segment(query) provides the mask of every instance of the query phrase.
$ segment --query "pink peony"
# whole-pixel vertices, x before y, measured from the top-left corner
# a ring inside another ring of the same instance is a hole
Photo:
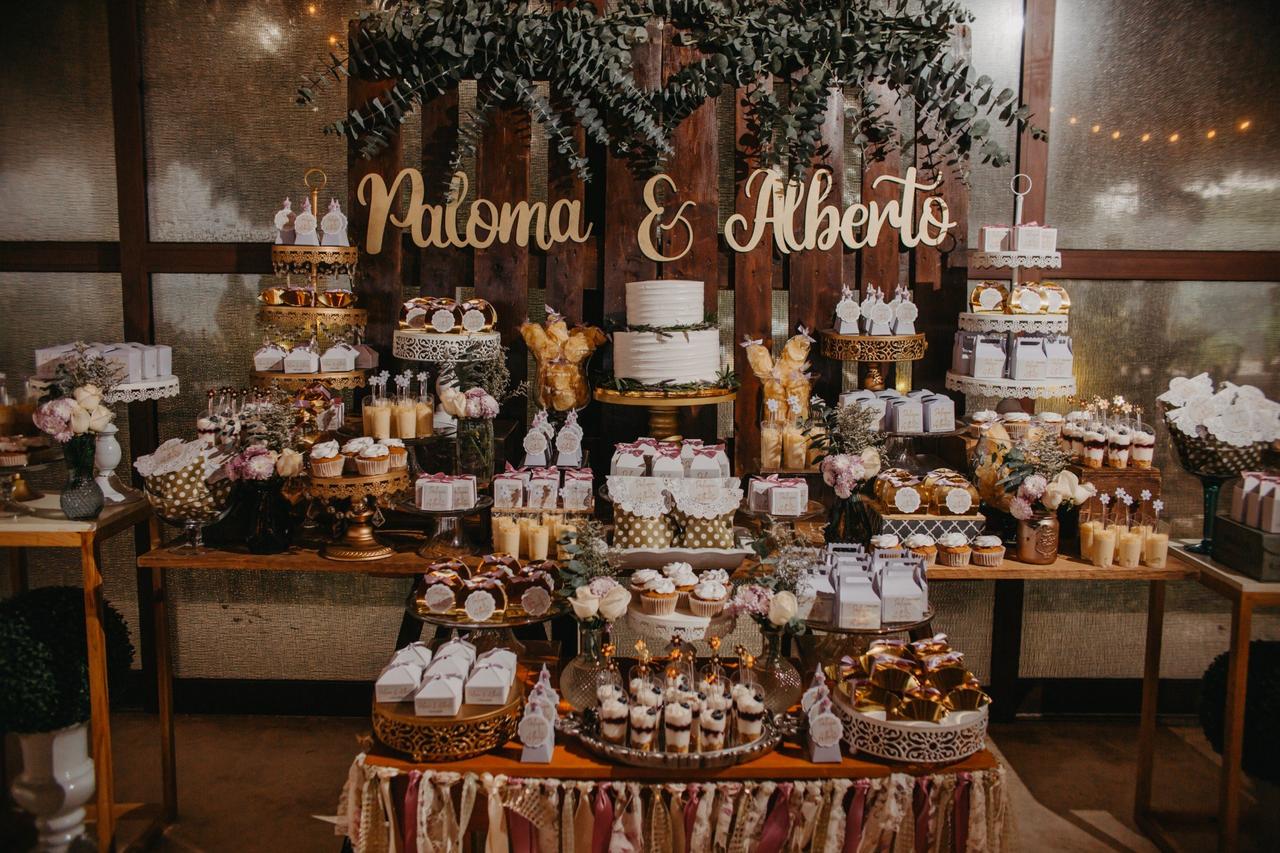
[[[465,416],[469,418],[478,418],[491,419],[496,417],[499,412],[499,405],[495,399],[483,389],[476,387],[468,390],[465,394]]]
[[[1015,497],[1010,502],[1009,512],[1015,518],[1022,521],[1029,520],[1033,514],[1031,503],[1027,500],[1021,497]]]
[[[588,588],[592,596],[599,598],[603,598],[613,589],[621,585],[617,581],[609,577],[596,577],[588,584]]]
[[[1019,495],[1029,501],[1034,501],[1040,499],[1044,494],[1048,486],[1048,480],[1043,476],[1036,473],[1025,478],[1019,488]]]
[[[242,480],[265,481],[274,476],[277,457],[276,453],[263,446],[255,446],[246,449],[231,459],[226,466],[229,479],[233,480]]]
[[[748,584],[738,588],[728,606],[729,610],[736,614],[746,614],[763,618],[768,616],[773,594],[770,590],[757,584]]]
[[[72,416],[79,407],[71,398],[63,397],[45,403],[39,406],[33,414],[33,421],[37,427],[61,443],[69,441],[74,435],[71,425]]]

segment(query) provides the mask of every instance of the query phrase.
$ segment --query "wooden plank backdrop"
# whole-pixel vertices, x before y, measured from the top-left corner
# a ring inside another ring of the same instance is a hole
[[[475,161],[474,193],[498,203],[528,199],[533,169],[546,168],[548,202],[561,198],[582,199],[593,236],[586,244],[562,244],[545,253],[535,246],[495,245],[483,250],[438,249],[423,253],[402,272],[395,240],[377,259],[362,258],[362,288],[375,306],[394,305],[405,286],[429,294],[448,294],[468,284],[497,306],[514,376],[525,377],[525,349],[517,331],[531,304],[547,303],[573,319],[604,326],[607,318],[623,319],[625,282],[655,277],[704,280],[706,310],[716,312],[720,287],[734,290],[733,314],[719,317],[720,326],[732,328],[733,351],[727,355],[742,383],[731,426],[738,472],[749,473],[758,466],[760,386],[748,370],[739,342],[745,337],[771,340],[774,323],[792,334],[800,324],[814,331],[828,327],[843,284],[861,290],[871,282],[891,293],[908,267],[914,273],[921,328],[929,336],[929,356],[916,368],[914,386],[941,390],[956,314],[965,305],[967,188],[952,174],[940,190],[959,225],[941,250],[920,247],[902,264],[904,248],[893,239],[857,253],[840,246],[826,252],[813,250],[777,256],[770,235],[752,253],[729,252],[717,230],[720,170],[731,169],[737,213],[755,209],[744,195],[744,181],[758,162],[747,136],[742,90],[727,91],[720,97],[733,99],[732,152],[719,150],[716,103],[708,102],[677,128],[665,170],[677,184],[667,210],[688,199],[698,205],[687,214],[697,237],[684,258],[661,265],[640,254],[635,233],[646,212],[641,195],[645,178],[633,175],[626,163],[590,144],[585,148],[595,170],[595,184],[585,187],[551,145],[544,164],[532,163],[532,128],[528,113],[512,107],[495,114],[484,131]],[[814,162],[833,171],[834,185],[829,201],[840,205],[869,198],[871,181],[878,175],[901,174],[920,152],[894,153],[881,162],[867,162],[845,146],[844,93],[834,90],[822,135],[824,148]],[[406,158],[420,164],[430,193],[437,192],[448,164],[447,149],[459,130],[458,96],[455,90],[422,107],[423,150]],[[641,85],[653,89],[693,56],[693,49],[673,43],[674,30],[650,24],[650,42],[634,52],[634,74]],[[608,454],[613,443],[640,435],[645,425],[635,411],[595,406],[583,419],[597,440],[592,452]],[[842,388],[841,365],[821,356],[816,343],[813,352],[815,391],[831,401]],[[349,180],[353,189],[367,171],[392,176],[402,160],[395,146],[372,162],[351,155]],[[714,408],[682,417],[681,428],[710,439],[716,427]],[[348,99],[353,107],[387,86],[351,80]],[[386,353],[395,316],[390,323],[370,324],[370,342]],[[668,253],[682,249],[685,235],[676,229],[655,241]],[[844,183],[850,165],[861,164],[860,192],[845,192]],[[786,288],[787,318],[773,318],[773,290]],[[900,118],[898,103],[883,90],[875,93],[884,109]],[[968,34],[961,31],[954,40],[957,52],[969,52]],[[353,212],[353,232],[363,230],[362,207]],[[544,287],[544,300],[529,300],[530,288]],[[883,189],[874,196],[884,201],[894,194]]]

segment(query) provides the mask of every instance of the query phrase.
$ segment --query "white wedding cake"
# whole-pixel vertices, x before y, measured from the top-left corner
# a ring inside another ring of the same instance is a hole
[[[616,378],[636,381],[644,384],[714,382],[720,370],[720,337],[718,328],[700,323],[704,317],[704,283],[697,281],[671,280],[627,282],[625,295],[628,330],[615,332],[613,336],[614,374]],[[635,327],[648,327],[636,332]]]

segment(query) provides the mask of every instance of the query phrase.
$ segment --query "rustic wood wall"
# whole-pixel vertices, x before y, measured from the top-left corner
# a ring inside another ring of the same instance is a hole
[[[451,294],[455,287],[470,287],[497,306],[515,377],[524,378],[527,352],[515,330],[528,313],[530,287],[544,287],[545,302],[575,320],[602,325],[606,316],[623,314],[625,282],[648,278],[686,278],[706,281],[706,310],[717,312],[719,291],[734,291],[733,315],[718,318],[722,326],[733,324],[735,343],[745,336],[772,341],[774,289],[786,290],[786,327],[792,334],[800,324],[812,330],[829,327],[842,284],[863,289],[871,283],[890,291],[901,281],[914,281],[920,311],[919,328],[929,336],[929,356],[915,371],[915,385],[941,389],[957,312],[964,306],[967,194],[960,180],[951,175],[941,189],[960,224],[941,250],[922,247],[909,253],[892,240],[856,253],[841,246],[778,256],[768,240],[749,254],[728,251],[717,229],[721,180],[732,180],[738,213],[751,211],[742,186],[757,163],[748,145],[741,91],[726,91],[722,98],[732,99],[732,134],[720,135],[715,102],[708,102],[676,129],[673,153],[665,169],[679,188],[668,209],[688,199],[698,205],[690,214],[697,241],[679,261],[657,265],[639,252],[635,232],[645,213],[641,192],[644,180],[633,175],[622,161],[588,147],[596,180],[585,186],[552,148],[545,157],[547,199],[582,198],[594,235],[588,243],[556,246],[550,251],[499,244],[482,251],[416,248],[405,236],[403,274],[395,246],[375,262],[365,261],[361,285],[372,305],[393,305],[409,287],[427,294]],[[499,203],[527,198],[534,169],[529,116],[510,108],[492,117],[475,159],[474,193]],[[367,171],[391,175],[406,164],[420,166],[429,189],[439,187],[448,167],[446,152],[459,127],[459,96],[455,90],[422,107],[422,155],[393,146],[373,162],[351,157],[349,181],[353,188]],[[857,180],[864,198],[875,176],[901,173],[914,162],[914,152],[894,153],[881,162],[863,162],[857,152],[847,151],[843,93],[835,91],[823,130],[824,151],[814,164],[832,169],[835,182],[831,200],[840,204],[846,180]],[[732,359],[742,385],[733,419],[736,462],[740,474],[758,467],[760,387],[745,363],[742,348],[734,345]],[[673,30],[650,25],[651,43],[635,52],[634,73],[641,85],[655,87],[689,58],[690,48],[673,44]],[[604,409],[585,416],[588,432],[602,437],[601,446],[639,434],[644,422],[635,412]],[[815,391],[830,400],[841,390],[842,366],[820,355],[814,346]],[[704,406],[681,418],[683,430],[714,434],[715,410]],[[354,107],[380,87],[352,79],[349,100]],[[390,328],[371,324],[370,342],[389,356]],[[882,103],[904,122],[898,104],[879,93]],[[726,135],[735,140],[733,155],[720,150]],[[957,35],[956,50],[968,51],[965,34]],[[353,234],[364,228],[356,207]]]

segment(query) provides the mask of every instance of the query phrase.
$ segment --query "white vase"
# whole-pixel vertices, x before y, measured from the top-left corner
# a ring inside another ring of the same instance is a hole
[[[88,722],[83,722],[57,731],[18,735],[23,759],[22,771],[12,786],[13,798],[18,805],[35,816],[39,835],[37,851],[66,851],[75,840],[85,834],[85,804],[93,797],[95,790],[94,763],[89,754]]]
[[[122,459],[122,450],[116,436],[118,429],[113,422],[97,433],[95,441],[95,479],[107,502],[124,502],[127,498],[113,487],[110,481],[111,475]]]

